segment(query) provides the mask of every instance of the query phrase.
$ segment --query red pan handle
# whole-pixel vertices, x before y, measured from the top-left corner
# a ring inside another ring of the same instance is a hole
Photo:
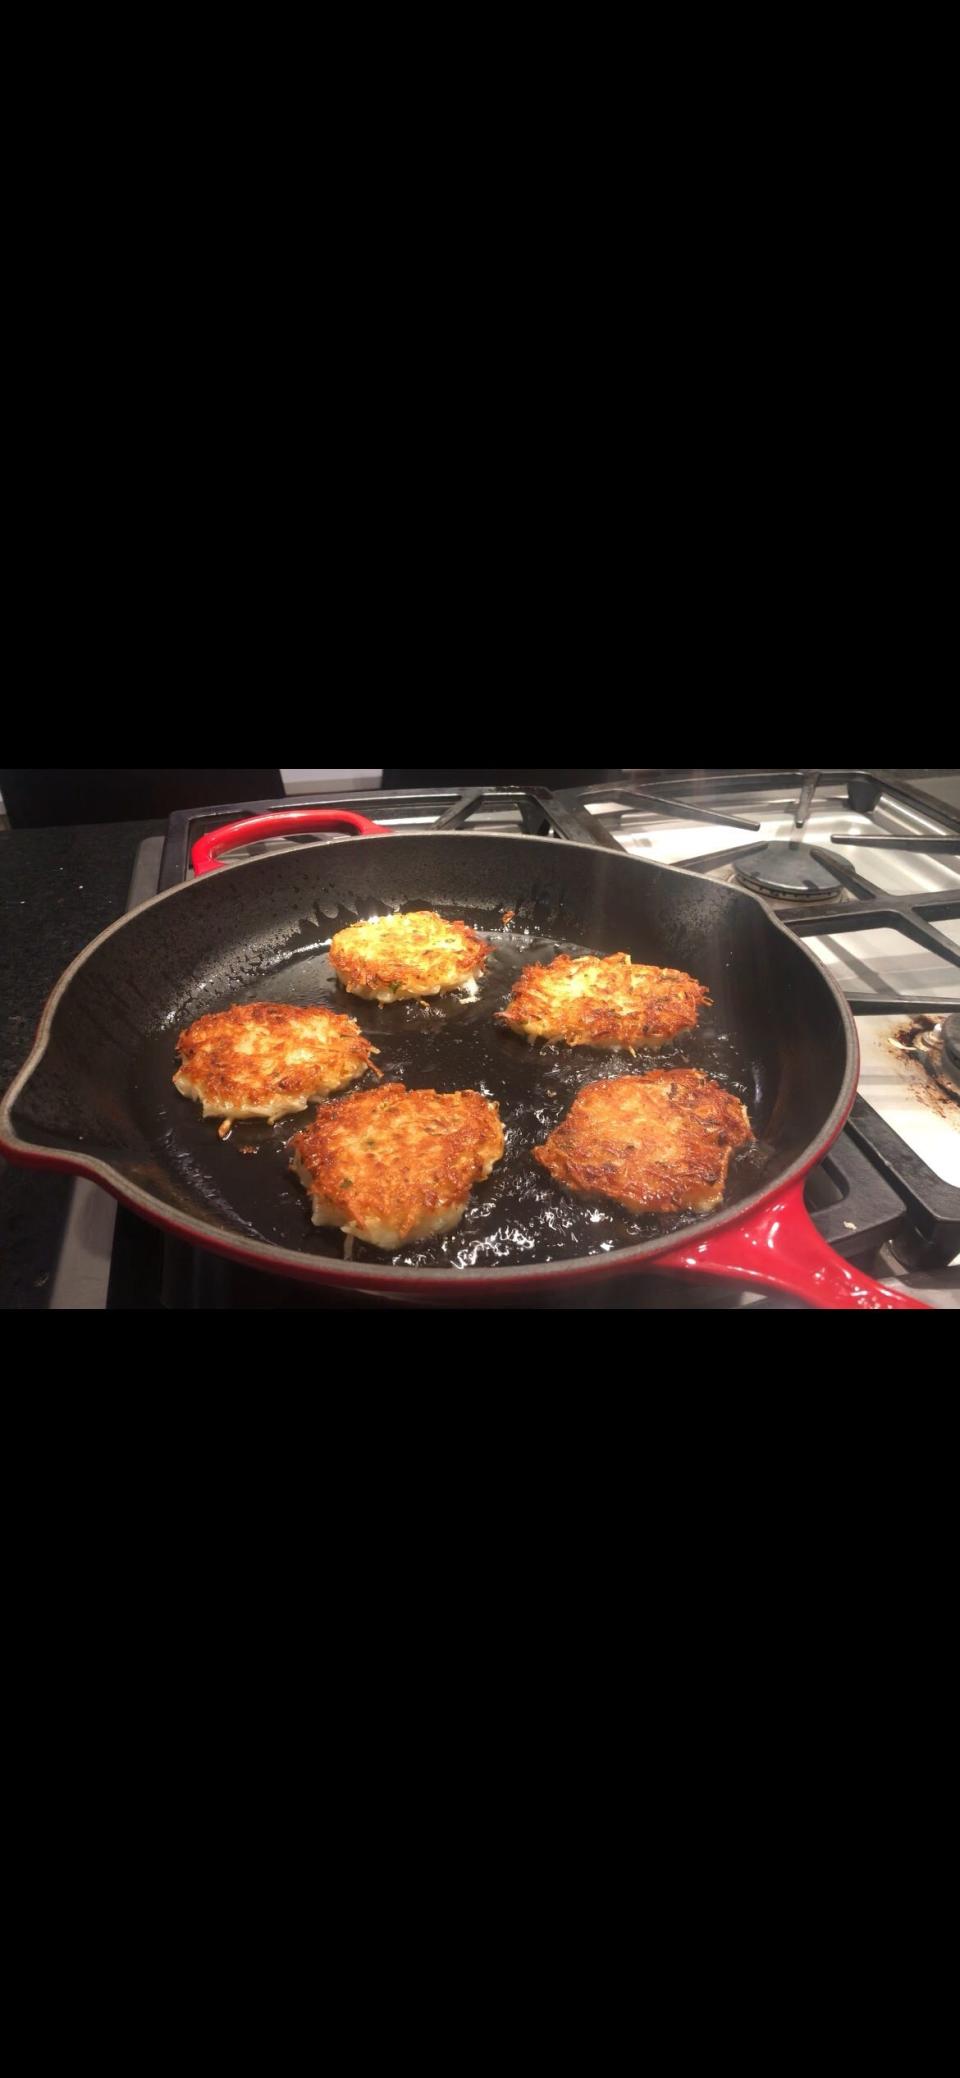
[[[362,835],[390,834],[385,827],[357,813],[345,809],[324,810],[306,808],[301,810],[281,810],[258,816],[252,816],[215,830],[199,840],[192,849],[191,861],[195,875],[200,878],[223,864],[219,854],[238,845],[258,839],[289,834],[295,831],[339,829]]]
[[[694,1240],[656,1259],[652,1269],[698,1271],[788,1293],[821,1308],[931,1310],[922,1302],[878,1283],[844,1259],[823,1240],[805,1208],[802,1178],[782,1191],[773,1203],[767,1204],[741,1224],[735,1224],[700,1242]]]

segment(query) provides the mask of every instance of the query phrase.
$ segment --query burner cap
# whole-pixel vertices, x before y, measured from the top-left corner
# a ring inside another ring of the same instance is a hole
[[[942,1020],[941,1033],[946,1064],[955,1076],[960,1074],[960,1013],[952,1013]]]
[[[821,865],[808,848],[800,843],[775,842],[756,848],[749,848],[736,863],[737,878],[745,885],[761,893],[786,900],[833,900],[841,894],[841,884],[825,865]]]

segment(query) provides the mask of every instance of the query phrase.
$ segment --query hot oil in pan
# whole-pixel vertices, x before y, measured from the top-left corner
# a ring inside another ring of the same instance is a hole
[[[494,1024],[524,964],[549,962],[562,952],[577,958],[590,949],[559,940],[484,930],[493,952],[473,995],[465,993],[381,1007],[344,993],[315,930],[304,945],[288,946],[272,971],[228,1000],[273,999],[323,1005],[351,1015],[380,1049],[376,1063],[384,1080],[446,1092],[472,1088],[499,1104],[505,1137],[505,1155],[488,1180],[474,1187],[465,1217],[453,1233],[390,1256],[354,1241],[352,1261],[443,1268],[491,1267],[540,1263],[603,1253],[693,1225],[697,1215],[637,1217],[608,1204],[589,1203],[562,1192],[531,1155],[566,1114],[577,1092],[592,1081],[674,1064],[700,1068],[745,1102],[756,1133],[761,1129],[759,1083],[714,1011],[703,1012],[696,1033],[654,1053],[629,1054],[532,1045]],[[208,1164],[210,1208],[220,1219],[229,1204],[242,1231],[256,1230],[265,1240],[340,1260],[345,1240],[339,1230],[313,1227],[306,1193],[289,1173],[289,1140],[313,1118],[315,1107],[272,1128],[256,1121],[236,1125],[228,1142],[219,1142],[216,1125],[170,1088],[174,1065],[168,1033],[161,1058],[153,1051],[147,1088],[156,1091],[157,1065],[162,1076],[165,1151],[195,1199],[200,1164]],[[731,1203],[755,1190],[772,1152],[760,1143],[733,1159],[725,1202]],[[369,1075],[356,1088],[374,1086]]]

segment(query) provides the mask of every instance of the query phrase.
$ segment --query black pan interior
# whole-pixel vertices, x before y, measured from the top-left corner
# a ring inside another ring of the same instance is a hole
[[[842,1095],[850,1070],[844,1017],[819,967],[756,901],[732,889],[599,850],[535,839],[452,834],[372,839],[292,851],[218,874],[147,907],[104,941],[80,968],[56,1008],[47,1052],[13,1109],[17,1133],[41,1146],[68,1146],[107,1163],[161,1202],[219,1229],[340,1262],[343,1236],[311,1227],[306,1195],[290,1175],[287,1142],[313,1112],[277,1125],[238,1124],[227,1142],[172,1088],[177,1033],[194,1017],[237,1001],[269,997],[346,1009],[376,1042],[383,1077],[440,1091],[472,1087],[499,1102],[507,1152],[454,1234],[391,1257],[354,1243],[353,1262],[426,1268],[527,1266],[657,1244],[695,1219],[636,1219],[610,1205],[584,1205],[559,1190],[530,1156],[588,1080],[679,1063],[702,1068],[746,1103],[757,1142],[732,1164],[726,1206],[754,1197],[802,1157]],[[709,987],[714,1001],[693,1037],[655,1055],[627,1056],[528,1046],[492,1023],[523,963],[589,950],[685,968]],[[329,965],[332,934],[359,917],[420,906],[465,919],[490,937],[495,947],[475,1001],[455,997],[381,1007],[344,996]]]

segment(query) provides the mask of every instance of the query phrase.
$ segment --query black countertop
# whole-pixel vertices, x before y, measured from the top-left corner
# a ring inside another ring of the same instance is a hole
[[[0,832],[0,1092],[5,1090],[28,1055],[46,998],[67,965],[85,945],[124,910],[137,849],[143,838],[165,831],[165,821],[141,822]],[[0,1159],[0,1309],[45,1307],[70,1197],[71,1180],[14,1167]]]

